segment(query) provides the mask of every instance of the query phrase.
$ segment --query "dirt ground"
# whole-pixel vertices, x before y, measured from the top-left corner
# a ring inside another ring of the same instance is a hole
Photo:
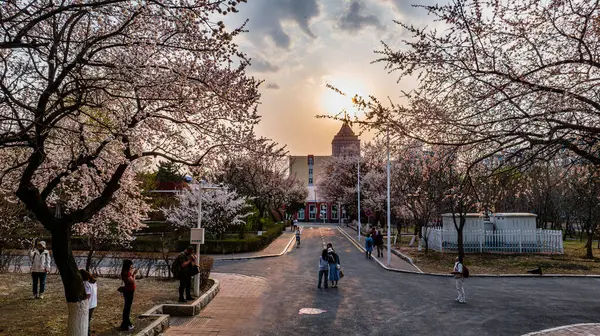
[[[526,274],[528,270],[534,269],[541,265],[544,274],[600,274],[600,250],[594,246],[594,254],[596,258],[592,259],[585,258],[585,243],[577,241],[564,241],[564,255],[503,254],[467,254],[464,261],[469,268],[471,274]],[[408,237],[403,237],[400,251],[412,257],[416,265],[425,272],[446,273],[451,271],[456,257],[456,253],[441,253],[430,250],[427,254],[423,251],[418,251],[416,247],[408,247]]]
[[[44,300],[34,299],[32,295],[30,274],[19,274],[9,273],[0,275],[0,335],[20,336],[39,335],[66,335],[67,308],[64,298],[63,287],[59,275],[48,275]],[[101,278],[97,280],[98,288],[98,306],[94,313],[92,323],[92,334],[99,335],[119,335],[117,328],[120,324],[123,305],[123,299],[116,289],[122,284],[119,279]],[[178,282],[146,278],[148,279],[138,279],[131,316],[136,332],[142,329],[151,322],[136,317],[158,304],[176,302]]]

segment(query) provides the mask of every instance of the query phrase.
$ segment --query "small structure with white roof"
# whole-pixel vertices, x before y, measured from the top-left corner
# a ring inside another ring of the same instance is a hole
[[[542,230],[536,228],[536,219],[537,215],[529,213],[497,213],[491,214],[487,217],[481,213],[466,213],[463,230],[463,245],[466,252],[497,252],[520,253],[550,253],[563,254],[562,232],[558,230]],[[451,252],[458,250],[458,234],[455,224],[459,224],[460,218],[459,214],[442,213],[442,227],[423,227],[422,232],[423,239],[426,239],[430,248],[442,252],[446,251]],[[419,246],[423,245],[422,239]]]

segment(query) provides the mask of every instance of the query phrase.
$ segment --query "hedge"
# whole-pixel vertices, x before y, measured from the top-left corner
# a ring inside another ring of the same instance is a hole
[[[260,236],[253,236],[242,239],[210,240],[206,240],[205,244],[201,245],[201,254],[225,254],[251,252],[259,251],[267,246],[274,240],[279,237],[285,228],[285,224],[281,224],[270,224],[266,225],[267,230]],[[123,248],[112,248],[111,250],[120,251],[155,252],[161,252],[162,246],[159,236],[140,236],[131,243],[131,248],[127,249]],[[72,250],[88,250],[83,238],[75,235],[71,240]],[[169,249],[173,252],[180,252],[190,245],[189,240],[179,240]],[[51,237],[40,237],[47,242],[49,247],[53,244]],[[110,248],[101,248],[97,250],[107,250]]]

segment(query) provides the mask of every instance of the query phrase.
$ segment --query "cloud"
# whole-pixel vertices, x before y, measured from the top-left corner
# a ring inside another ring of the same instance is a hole
[[[268,61],[260,57],[253,57],[251,60],[251,69],[258,72],[275,72],[279,71],[279,66],[275,65]]]
[[[292,40],[289,34],[284,31],[284,24],[288,22],[295,23],[303,33],[312,38],[316,38],[310,27],[311,21],[320,15],[320,7],[317,0],[279,0],[275,1],[269,0],[256,0],[248,27],[254,37],[259,39],[270,38],[278,48],[289,49],[291,45]]]
[[[364,5],[357,0],[353,0],[350,4],[346,10],[339,18],[337,22],[337,26],[342,30],[350,32],[355,32],[359,31],[365,27],[372,26],[382,30],[383,27],[379,19],[376,15],[372,14],[364,14]]]
[[[278,85],[275,83],[270,83],[268,84],[267,84],[266,88],[269,89],[277,90],[280,89],[279,85]]]

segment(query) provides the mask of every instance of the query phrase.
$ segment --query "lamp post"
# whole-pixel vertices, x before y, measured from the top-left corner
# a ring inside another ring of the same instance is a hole
[[[390,194],[390,149],[389,128],[389,124],[388,124],[386,133],[387,139],[387,225],[388,229],[387,240],[388,247],[387,252],[387,263],[390,267],[391,259],[391,217]]]
[[[198,190],[199,188],[198,197],[198,208],[197,227],[198,229],[202,228],[202,193],[204,189],[212,190],[219,189],[223,189],[223,186],[205,186],[206,181],[200,180],[198,184]],[[194,295],[199,298],[200,292],[200,276],[196,274],[194,281]],[[200,262],[200,247],[201,243],[198,243],[196,250],[196,257],[197,262]]]
[[[360,195],[360,158],[360,151],[359,149],[358,156],[358,167],[357,172],[358,170],[357,177],[357,187],[358,207],[357,211],[358,215],[358,240],[360,243],[361,237],[361,216]]]

